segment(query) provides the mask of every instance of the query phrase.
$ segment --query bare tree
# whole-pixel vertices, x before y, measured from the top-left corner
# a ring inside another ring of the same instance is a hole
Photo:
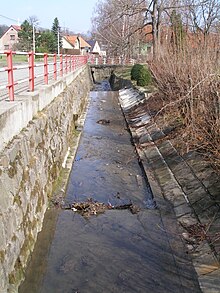
[[[95,25],[94,27],[97,33],[106,43],[118,53],[123,54],[131,45],[133,40],[140,38],[140,34],[139,31],[145,26],[152,26],[153,55],[155,60],[160,56],[161,32],[162,25],[172,26],[173,18],[173,14],[181,15],[181,22],[184,27],[190,26],[190,31],[197,30],[202,31],[204,35],[208,34],[219,21],[220,15],[220,7],[219,0],[135,0],[113,0],[109,1],[105,0],[98,3],[96,15],[93,19]]]
[[[144,23],[144,9],[145,1],[135,0],[113,0],[109,1],[103,1],[98,3],[95,14],[93,18],[93,31],[95,31],[98,38],[107,46],[110,53],[124,58],[133,56],[138,45],[138,32]]]
[[[212,31],[217,23],[219,23],[220,17],[220,4],[219,0],[210,0],[206,1],[196,0],[189,0],[188,3],[188,8],[192,27],[194,31],[199,31],[206,35],[211,31]]]

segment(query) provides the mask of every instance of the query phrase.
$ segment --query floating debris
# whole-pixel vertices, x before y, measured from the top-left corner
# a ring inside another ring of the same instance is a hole
[[[99,124],[106,125],[110,123],[110,120],[105,119],[101,119],[96,122]]]
[[[206,239],[207,239],[207,226],[206,224],[196,223],[195,224],[187,225],[181,223],[182,226],[187,232],[182,233],[183,238],[190,244],[192,243],[190,242],[196,242],[198,243]]]
[[[141,209],[137,206],[131,203],[124,204],[115,206],[108,202],[108,204],[102,203],[95,201],[92,199],[88,199],[87,201],[83,202],[75,202],[68,206],[65,206],[64,209],[70,209],[74,211],[75,212],[79,212],[82,216],[87,217],[89,217],[93,215],[96,215],[104,213],[107,210],[123,210],[127,209],[130,210],[131,213],[134,214],[138,213],[140,210]]]

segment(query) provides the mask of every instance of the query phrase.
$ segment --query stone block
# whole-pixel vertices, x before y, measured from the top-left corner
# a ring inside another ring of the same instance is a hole
[[[8,156],[5,154],[1,154],[0,157],[0,166],[4,168],[7,168],[9,164],[10,161],[9,160]]]
[[[3,217],[4,216],[0,215],[0,251],[4,251],[5,248],[7,243],[5,233],[5,226],[3,222]]]
[[[0,267],[0,292],[2,293],[6,293],[7,291],[7,281],[6,283],[7,279],[7,276],[5,271],[3,267],[1,265]]]
[[[10,162],[14,162],[16,158],[16,157],[20,156],[20,140],[18,139],[14,139],[13,142],[10,143],[7,147],[4,152],[7,156]]]
[[[3,188],[3,190],[7,191],[7,193],[13,195],[14,197],[17,193],[19,189],[19,185],[18,184],[15,176],[12,178],[10,178],[8,174],[5,172],[1,174],[1,181]]]
[[[0,179],[0,192],[1,190],[0,197],[0,212],[5,213],[3,212],[7,212],[8,207],[10,207],[13,203],[13,199],[14,201],[12,193],[11,194],[10,190],[6,189],[3,183],[2,182],[1,177]]]
[[[174,210],[177,217],[179,217],[183,216],[187,214],[191,214],[192,213],[192,209],[189,207],[187,203],[183,203],[185,204],[182,204],[178,206],[174,207]]]

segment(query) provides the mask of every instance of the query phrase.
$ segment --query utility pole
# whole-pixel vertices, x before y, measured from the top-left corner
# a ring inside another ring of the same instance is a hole
[[[60,28],[58,25],[57,30],[57,53],[59,56],[60,52]]]
[[[35,55],[35,31],[34,22],[32,26],[33,28],[33,52]]]

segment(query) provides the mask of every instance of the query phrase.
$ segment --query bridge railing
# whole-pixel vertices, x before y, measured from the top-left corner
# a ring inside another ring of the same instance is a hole
[[[76,70],[86,64],[88,60],[87,56],[79,55],[71,55],[39,53],[27,52],[17,52],[9,50],[7,51],[0,51],[0,56],[5,56],[6,60],[6,66],[1,67],[0,63],[0,91],[1,93],[0,98],[7,99],[9,95],[9,101],[14,101],[15,95],[15,88],[22,84],[25,85],[22,89],[23,92],[25,90],[34,91],[37,80],[41,79],[39,83],[48,84],[50,79],[57,80],[58,77],[62,77],[63,75]],[[14,56],[26,56],[26,62],[21,62],[21,60],[17,66]],[[18,70],[20,73],[15,74]]]
[[[88,63],[92,65],[134,65],[135,61],[134,59],[130,58],[115,57],[99,56],[93,55],[89,55],[88,58]]]

